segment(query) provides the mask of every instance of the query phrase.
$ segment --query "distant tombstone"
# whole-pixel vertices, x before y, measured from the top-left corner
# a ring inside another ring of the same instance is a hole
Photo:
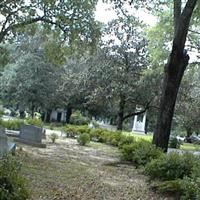
[[[95,127],[93,123],[91,121],[88,125],[88,128],[93,129],[95,129]]]
[[[19,139],[16,139],[17,141],[30,145],[38,147],[44,148],[47,146],[44,144],[42,144],[42,140],[44,137],[44,130],[41,128],[31,125],[25,125],[23,126],[22,126],[20,130]]]
[[[0,127],[0,158],[2,158],[4,154],[5,154],[11,151],[12,152],[16,151],[15,150],[15,146],[16,147],[15,143],[8,141],[8,138],[5,132],[5,129]]]
[[[138,116],[139,115],[135,115],[134,117],[134,121],[133,125],[132,132],[145,133],[146,116],[146,111],[145,113]]]

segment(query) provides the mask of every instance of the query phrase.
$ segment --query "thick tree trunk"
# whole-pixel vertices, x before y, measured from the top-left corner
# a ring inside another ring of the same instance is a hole
[[[70,106],[67,107],[66,119],[66,123],[69,124],[70,123],[70,119],[72,114],[72,107]]]
[[[189,57],[187,54],[186,50],[184,50],[190,22],[193,11],[198,0],[188,0],[185,5],[185,7],[181,13],[181,1],[174,0],[174,35],[172,51],[169,57],[167,65],[165,67],[165,74],[164,78],[162,94],[160,104],[160,108],[155,131],[153,139],[153,143],[158,147],[162,148],[166,153],[167,151],[170,134],[171,126],[174,110],[177,95],[179,88],[186,66],[188,65]]]
[[[44,122],[49,123],[50,123],[51,115],[52,110],[48,109],[45,114]]]
[[[117,123],[117,130],[122,130],[123,126],[124,116],[125,100],[125,97],[122,95],[120,96],[119,109]]]
[[[160,105],[160,109],[157,121],[157,124],[153,139],[153,143],[158,147],[162,148],[165,152],[167,151],[172,121],[177,94],[179,89],[180,83],[189,60],[189,56],[182,53],[182,54],[176,49],[174,49],[171,54],[169,61],[165,68],[165,75],[164,80],[161,100]]]

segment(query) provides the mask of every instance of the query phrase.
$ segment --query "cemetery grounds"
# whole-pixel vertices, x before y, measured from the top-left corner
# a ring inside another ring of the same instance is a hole
[[[137,200],[166,200],[171,198],[161,196],[151,189],[148,179],[142,174],[140,170],[129,164],[121,163],[118,149],[104,144],[91,142],[88,146],[82,146],[78,145],[77,141],[73,139],[58,139],[55,144],[53,144],[46,140],[47,148],[38,148],[20,144],[17,144],[18,148],[17,155],[22,162],[22,169],[23,175],[26,179],[30,194],[30,200]]]

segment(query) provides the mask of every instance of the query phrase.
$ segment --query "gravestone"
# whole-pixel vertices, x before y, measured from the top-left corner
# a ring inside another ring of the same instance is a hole
[[[16,146],[15,143],[8,141],[8,137],[6,136],[5,129],[0,127],[0,158],[2,158],[4,154],[8,153],[9,152],[15,152],[15,150]]]
[[[138,115],[140,116],[136,115],[134,117],[134,121],[133,125],[132,132],[141,133],[145,134],[145,130],[146,118],[146,112],[143,114]],[[140,111],[139,109],[138,111]]]
[[[17,139],[16,140],[16,141],[24,143],[30,145],[38,147],[44,148],[47,146],[44,144],[42,144],[42,140],[44,137],[44,130],[41,128],[31,125],[23,125],[20,130],[19,138]]]

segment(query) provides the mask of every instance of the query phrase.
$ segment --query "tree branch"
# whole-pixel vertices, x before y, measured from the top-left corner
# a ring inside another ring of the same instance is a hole
[[[174,38],[173,44],[173,48],[174,50],[178,50],[182,53],[184,48],[188,31],[189,27],[190,20],[194,9],[197,2],[197,0],[188,0],[183,10],[179,19],[179,24],[178,24]],[[173,0],[175,1],[177,0]]]
[[[126,115],[126,116],[123,117],[123,121],[124,120],[130,117],[137,115],[139,115],[146,112],[151,106],[150,105],[151,101],[149,101],[146,105],[143,110],[136,112],[131,113]]]

